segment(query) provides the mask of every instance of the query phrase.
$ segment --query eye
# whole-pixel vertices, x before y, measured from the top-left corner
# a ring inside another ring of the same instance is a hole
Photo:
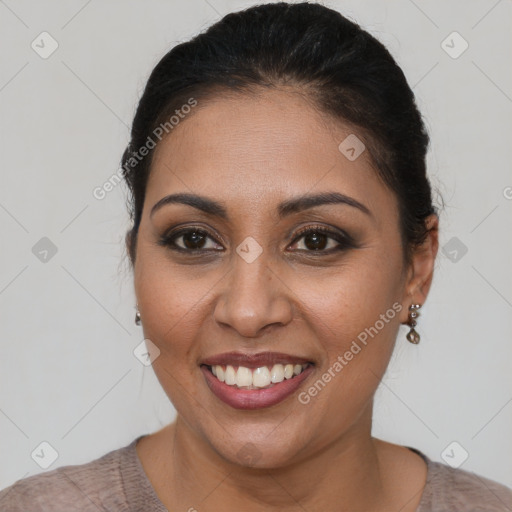
[[[333,231],[321,226],[308,226],[308,227],[299,231],[298,234],[293,243],[299,251],[310,252],[317,252],[330,253],[354,246],[349,236],[340,232]]]
[[[216,243],[207,231],[198,228],[188,227],[164,235],[159,241],[159,245],[165,246],[177,251],[187,252],[216,251],[223,250],[223,247]]]
[[[328,254],[355,246],[350,236],[342,232],[334,231],[322,226],[310,226],[299,230],[291,246],[294,251],[324,254]],[[218,251],[224,251],[223,246],[217,243],[213,236],[206,230],[196,227],[186,227],[163,235],[158,242],[159,245],[169,248],[172,250],[185,253],[200,253]]]

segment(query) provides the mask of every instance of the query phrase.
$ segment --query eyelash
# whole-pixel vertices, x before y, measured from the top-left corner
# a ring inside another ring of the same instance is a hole
[[[355,247],[354,241],[348,234],[334,231],[322,226],[308,226],[298,230],[291,244],[294,245],[308,234],[313,233],[320,233],[337,242],[339,245],[336,247],[328,249],[313,250],[301,249],[298,252],[310,253],[312,255],[329,255],[333,253]],[[184,253],[191,255],[199,255],[206,252],[221,252],[221,250],[215,249],[185,249],[176,245],[176,240],[186,234],[194,232],[212,239],[217,243],[212,235],[203,228],[191,226],[163,235],[157,243],[161,246],[166,247],[174,251]]]

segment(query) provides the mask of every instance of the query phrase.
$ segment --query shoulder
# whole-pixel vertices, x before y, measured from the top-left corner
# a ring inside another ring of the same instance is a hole
[[[110,452],[99,458],[85,464],[64,466],[48,472],[38,474],[18,481],[0,492],[0,510],[7,512],[64,512],[78,511],[85,512],[103,510],[127,510],[123,479],[121,473],[121,464],[129,455],[129,450],[135,441],[129,445]]]
[[[494,481],[469,471],[454,468],[438,462],[434,462],[425,456],[428,468],[427,479],[420,504],[417,512],[457,512],[475,512],[480,511],[490,512],[512,511],[512,490],[506,486]]]

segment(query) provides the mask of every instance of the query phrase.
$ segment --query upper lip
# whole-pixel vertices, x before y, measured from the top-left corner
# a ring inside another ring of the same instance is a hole
[[[212,356],[202,360],[200,364],[211,366],[220,365],[224,365],[241,366],[249,368],[256,368],[264,366],[272,366],[275,364],[302,364],[311,363],[311,360],[301,357],[283,353],[275,352],[262,352],[254,354],[250,354],[239,352],[229,352]]]

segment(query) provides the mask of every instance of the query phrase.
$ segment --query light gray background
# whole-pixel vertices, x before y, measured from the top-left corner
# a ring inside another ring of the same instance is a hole
[[[192,36],[228,12],[252,5],[251,1],[206,0],[168,1],[26,1],[0,0],[1,81],[0,296],[1,355],[0,380],[0,489],[20,478],[44,471],[30,455],[46,440],[59,454],[48,470],[64,465],[84,463],[129,443],[137,435],[153,432],[174,419],[174,412],[150,367],[144,367],[131,353],[143,339],[141,329],[133,325],[134,294],[122,238],[128,225],[124,186],[118,186],[100,201],[92,193],[116,172],[137,101],[151,69],[171,46]],[[511,139],[511,2],[507,0],[451,1],[330,1],[326,3],[359,22],[386,45],[402,66],[416,94],[433,140],[428,160],[430,176],[447,203],[441,215],[441,246],[449,244],[438,260],[434,286],[419,323],[422,340],[419,346],[408,344],[402,331],[394,357],[376,398],[374,434],[389,441],[419,448],[434,460],[443,460],[441,455],[450,442],[459,442],[451,456],[459,459],[464,448],[470,455],[461,467],[512,486],[512,346]],[[60,47],[44,60],[30,46],[43,30],[49,32]],[[469,48],[455,60],[440,45],[455,30],[469,43]],[[59,251],[44,264],[31,250],[43,236],[54,242]]]

